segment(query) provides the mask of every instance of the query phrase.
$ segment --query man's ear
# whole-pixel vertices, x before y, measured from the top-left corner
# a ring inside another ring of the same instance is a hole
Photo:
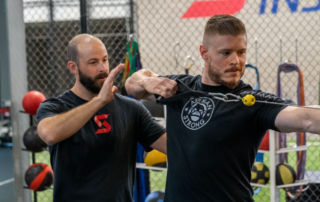
[[[78,67],[76,63],[72,61],[68,61],[68,63],[67,64],[70,71],[72,73],[76,75],[78,74]]]
[[[208,59],[208,52],[206,48],[202,43],[199,48],[200,54],[204,61],[207,61]]]

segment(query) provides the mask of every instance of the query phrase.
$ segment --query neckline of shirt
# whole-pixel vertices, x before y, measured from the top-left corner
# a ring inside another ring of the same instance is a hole
[[[79,100],[79,101],[83,103],[87,103],[88,101],[78,96],[70,89],[68,90],[71,95],[72,96]]]
[[[232,91],[237,90],[241,85],[242,87],[243,82],[241,79],[238,85],[235,89],[230,89],[226,86],[222,85],[217,86],[213,86],[205,84],[204,85],[201,81],[202,78],[200,76],[200,80],[199,78],[198,83],[201,89],[201,91],[208,92],[213,92],[226,93],[230,93]]]

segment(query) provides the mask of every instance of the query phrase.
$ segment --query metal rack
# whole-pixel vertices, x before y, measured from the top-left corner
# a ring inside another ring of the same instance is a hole
[[[279,149],[275,131],[271,130],[269,130],[269,144],[270,146],[269,151],[264,150],[260,150],[257,152],[262,153],[269,153],[270,157],[270,184],[268,185],[263,185],[254,183],[250,183],[252,186],[270,188],[270,201],[273,202],[279,202],[280,200],[280,193],[279,189],[289,187],[305,185],[309,183],[309,180],[296,180],[294,183],[277,186],[276,183],[276,166],[279,162],[279,155],[277,154],[284,153],[295,151],[302,151],[307,150],[308,146],[298,146],[294,148],[285,148]]]
[[[22,148],[21,150],[29,152],[31,152],[32,156],[32,164],[36,163],[35,156],[35,152],[27,150],[27,149]],[[30,127],[34,125],[33,119],[33,115],[30,115],[29,113],[29,125]],[[33,202],[37,202],[37,191],[33,190]],[[25,111],[20,111],[20,113],[23,113],[28,114]],[[27,189],[31,189],[27,186],[22,187],[24,188]]]

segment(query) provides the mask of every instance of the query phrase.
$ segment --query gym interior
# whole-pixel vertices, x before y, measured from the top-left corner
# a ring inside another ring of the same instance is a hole
[[[37,120],[35,115],[40,103],[48,98],[56,96],[73,87],[74,77],[67,67],[67,44],[76,34],[87,33],[98,37],[105,45],[108,51],[110,70],[120,63],[125,63],[125,68],[115,76],[114,82],[119,94],[126,95],[124,86],[126,79],[139,69],[148,69],[160,75],[185,74],[196,76],[202,73],[204,62],[199,51],[205,24],[210,17],[219,14],[228,14],[239,18],[246,26],[248,43],[246,67],[242,80],[256,90],[260,90],[277,95],[291,104],[301,106],[320,105],[320,0],[259,0],[223,0],[169,0],[159,1],[137,0],[0,0],[0,202],[53,202],[53,172],[51,168],[50,155],[47,146],[37,135]],[[254,193],[253,198],[256,202],[320,202],[320,135],[310,133],[280,133],[268,130],[262,141],[251,174],[251,185]],[[153,152],[138,151],[134,200],[138,202],[162,201],[165,194],[167,171],[170,165],[166,163],[166,155],[153,149]],[[156,121],[166,127],[166,106],[141,100]],[[136,44],[136,54],[130,55],[132,42]],[[40,187],[33,184],[34,179],[41,180]],[[43,178],[36,178],[45,171]]]

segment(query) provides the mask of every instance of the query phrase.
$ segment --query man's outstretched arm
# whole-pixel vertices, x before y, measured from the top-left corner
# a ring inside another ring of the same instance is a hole
[[[315,109],[310,109],[288,106],[280,112],[277,116],[275,121],[275,125],[279,131],[284,132],[308,132],[318,134],[320,134],[320,110]],[[310,106],[308,107],[318,108],[320,109],[320,106],[314,105],[316,106]]]
[[[155,100],[154,94],[156,94],[166,98],[173,96],[177,92],[178,88],[176,82],[167,78],[160,77],[159,78],[157,74],[149,70],[143,69],[136,72],[130,77],[126,80],[125,86],[127,93],[131,96],[135,98],[142,99],[147,99],[152,101],[156,101]]]

